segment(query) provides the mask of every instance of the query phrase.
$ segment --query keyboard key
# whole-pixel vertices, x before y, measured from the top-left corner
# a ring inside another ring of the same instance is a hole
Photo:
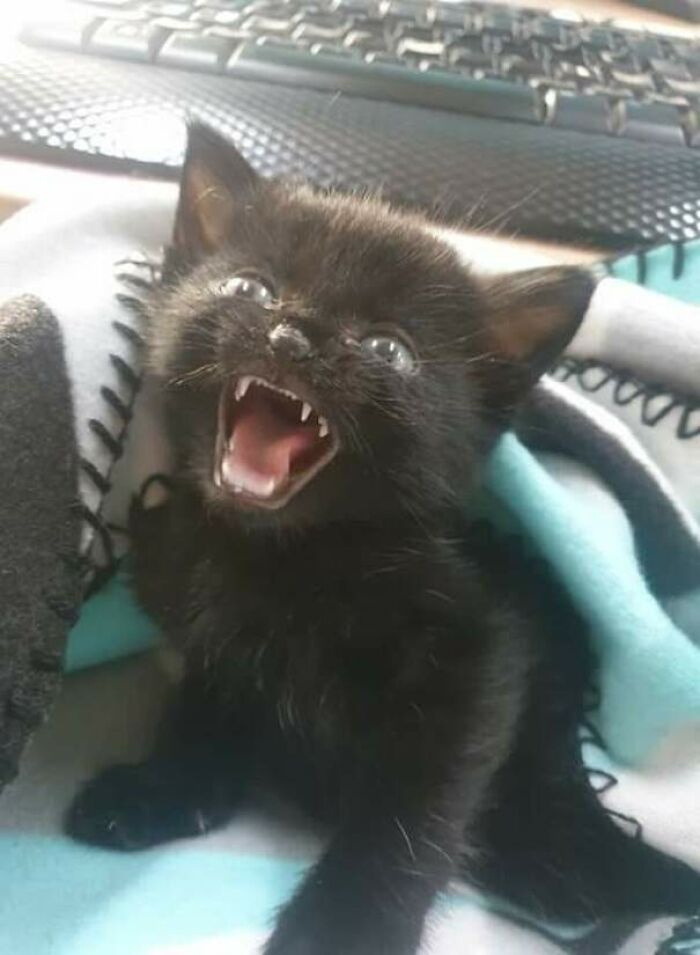
[[[632,100],[628,100],[625,104],[625,116],[620,130],[621,134],[635,138],[649,138],[649,133],[653,130],[652,136],[657,142],[662,141],[669,145],[683,146],[685,141],[678,112],[673,106],[654,103],[643,103]],[[645,132],[648,126],[650,132]]]
[[[361,31],[352,31],[347,34],[344,43],[346,47],[364,52],[388,50],[387,41],[383,35],[378,36],[374,34]]]
[[[398,56],[402,56],[407,55],[414,59],[422,57],[439,59],[445,54],[445,46],[442,42],[436,41],[429,42],[408,38],[401,38],[396,45],[396,52]]]
[[[599,60],[601,67],[618,69],[628,72],[638,72],[640,68],[638,61],[629,49],[615,49],[617,50],[600,51]]]
[[[491,55],[500,52],[503,44],[503,40],[495,35],[483,32],[479,30],[471,30],[455,36],[450,40],[449,45],[487,54]]]
[[[304,12],[302,19],[299,22],[319,27],[332,29],[341,27],[349,29],[352,24],[352,18],[340,11],[332,12],[319,12]]]
[[[230,26],[240,22],[243,16],[242,11],[230,10],[221,10],[210,8],[201,8],[190,15],[188,22],[205,25]]]
[[[340,54],[336,51],[329,55],[322,51],[312,54],[292,42],[277,38],[269,43],[247,42],[237,48],[224,67],[227,74],[255,79],[270,77],[270,70],[275,72],[282,69],[295,71],[291,76],[298,76],[313,87],[336,90],[340,88],[341,78],[345,78],[349,75],[366,76],[367,66],[360,53],[351,50],[349,56]]]
[[[147,3],[145,9],[148,14],[157,17],[183,17],[188,15],[191,10],[190,4],[181,2],[171,2],[171,0],[154,0],[151,2]]]
[[[146,22],[150,19],[149,15],[144,9],[139,6],[130,6],[132,7],[117,8],[113,10],[109,11],[109,19],[114,22],[118,21],[125,22]],[[102,11],[101,16],[106,16],[106,11]]]
[[[290,10],[290,15],[285,17],[261,15],[257,14],[249,17],[242,21],[241,25],[243,29],[246,29],[255,34],[262,35],[276,34],[283,35],[289,35],[295,27],[295,23]]]
[[[216,25],[206,27],[203,31],[204,35],[223,38],[231,41],[235,44],[254,39],[251,33],[242,29],[238,29],[234,26],[221,26]]]
[[[365,16],[356,16],[352,18],[352,29],[384,37],[389,31],[386,23],[382,18]]]
[[[154,18],[151,22],[153,26],[158,27],[168,32],[178,31],[187,32],[192,32],[193,28],[192,21],[184,19],[163,16]]]
[[[283,19],[288,19],[298,13],[298,6],[295,4],[280,3],[275,0],[253,0],[253,2],[249,2],[245,7],[246,12],[265,17]]]
[[[389,52],[379,51],[370,52],[365,55],[365,59],[367,63],[382,65],[387,65],[404,69],[408,67],[406,61],[395,55]]]
[[[696,79],[678,79],[671,77],[665,77],[663,81],[663,87],[670,93],[678,96],[696,99],[700,98],[700,80]]]
[[[506,11],[492,10],[485,10],[481,17],[481,26],[483,30],[491,32],[498,35],[508,36],[512,36],[514,32],[515,22],[513,15]]]
[[[107,15],[108,8],[117,9],[129,7],[134,5],[135,0],[80,0],[81,4],[102,8],[101,15]]]
[[[502,59],[508,56],[519,57],[527,61],[534,61],[538,59],[533,52],[533,45],[529,40],[517,39],[507,39],[501,40],[499,52]]]
[[[306,56],[306,50],[300,46],[299,42],[295,39],[278,36],[270,36],[266,37],[258,37],[255,42],[260,47],[264,46],[267,50],[271,48],[276,50],[288,52],[302,56]]]
[[[250,9],[251,5],[249,0],[194,0],[194,6],[197,10],[204,9],[226,11],[237,11],[242,12],[245,10],[252,12]]]
[[[582,46],[594,50],[610,50],[614,44],[609,30],[601,27],[583,27],[579,35]]]
[[[89,39],[88,50],[92,53],[105,53],[129,59],[147,61],[151,59],[166,36],[166,32],[149,22],[136,22],[112,20],[106,20],[96,29]]]
[[[378,16],[379,12],[379,3],[366,2],[366,0],[339,0],[337,9],[352,15],[359,16]]]
[[[434,11],[433,21],[435,25],[445,29],[465,29],[467,25],[467,19],[464,11],[457,7],[453,9],[450,5],[444,4]]]
[[[631,73],[616,69],[610,70],[610,78],[612,82],[639,94],[652,93],[656,91],[656,85],[652,75],[642,72]]]
[[[493,69],[494,64],[494,58],[490,55],[483,52],[474,51],[466,48],[453,47],[449,49],[447,55],[447,59],[450,65],[457,68],[471,72],[476,72]]]
[[[561,42],[564,37],[565,33],[564,29],[558,21],[544,17],[533,20],[527,27],[524,32],[528,37],[546,42],[556,43]]]
[[[692,147],[697,147],[700,143],[700,111],[696,105],[695,107],[679,110],[679,119],[686,144]]]
[[[220,71],[235,48],[235,42],[231,39],[220,37],[197,34],[183,34],[177,33],[168,38],[160,51],[156,60],[157,64],[201,71]]]
[[[315,56],[332,58],[336,57],[342,60],[362,59],[360,52],[344,47],[340,47],[318,43],[314,43],[310,48],[310,52]]]
[[[414,3],[409,0],[389,0],[386,9],[386,13],[390,16],[397,17],[407,21],[416,23],[422,20],[427,20],[427,15],[426,4],[417,0]]]
[[[651,69],[663,80],[667,79],[690,80],[690,74],[684,63],[674,62],[663,60],[653,59],[649,61]]]
[[[581,94],[567,95],[557,95],[554,90],[549,90],[546,95],[553,94],[548,106],[543,106],[543,110],[548,110],[547,116],[548,122],[554,128],[572,128],[596,134],[603,135],[609,134],[608,112],[608,105],[604,97]]]
[[[397,38],[403,40],[412,40],[417,42],[432,43],[441,39],[438,32],[431,28],[424,28],[413,26],[400,29],[396,34]]]
[[[671,52],[670,57],[665,55],[660,58],[665,59],[672,59],[676,58],[683,60],[690,56],[698,55],[698,45],[696,40],[693,44],[687,40],[668,36],[665,40],[665,45]]]
[[[642,35],[639,39],[629,39],[627,44],[631,52],[641,65],[646,66],[653,59],[665,59],[666,53],[663,44],[657,38]]]
[[[323,26],[313,23],[303,22],[294,28],[292,36],[296,38],[319,42],[336,40],[342,42],[349,28],[349,23],[345,23],[331,27],[327,26]]]
[[[693,55],[687,55],[683,61],[691,77],[696,78],[700,77],[700,49]]]
[[[500,69],[506,77],[510,77],[522,81],[526,81],[543,76],[543,69],[542,64],[535,60],[529,60],[522,56],[509,54],[499,60]]]
[[[556,79],[567,81],[572,83],[577,86],[584,87],[593,83],[597,79],[592,70],[585,66],[579,64],[566,62],[556,63],[551,72]]]
[[[74,50],[80,50],[94,28],[100,21],[96,19],[94,13],[79,14],[54,21],[48,20],[29,24],[20,34],[20,38],[24,41],[61,49]]]
[[[449,46],[458,46],[462,48],[468,48],[475,51],[479,50],[483,52],[484,47],[483,40],[483,34],[479,31],[465,31],[455,35],[450,39]]]

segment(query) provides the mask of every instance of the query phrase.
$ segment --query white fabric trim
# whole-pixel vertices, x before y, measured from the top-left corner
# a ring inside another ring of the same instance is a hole
[[[683,303],[661,294],[617,278],[607,277],[599,281],[584,322],[567,350],[572,356],[599,360],[623,369],[633,370],[635,375],[648,382],[665,384],[673,390],[700,396],[700,308]],[[630,351],[630,342],[634,342],[634,351]]]
[[[116,440],[124,427],[120,417],[103,398],[100,388],[109,387],[127,404],[132,396],[109,355],[117,355],[130,366],[135,363],[135,347],[112,327],[115,320],[134,328],[136,317],[114,297],[120,289],[114,277],[114,262],[140,248],[155,254],[169,233],[173,212],[173,199],[158,189],[145,203],[143,191],[131,192],[127,188],[83,206],[61,201],[31,205],[14,216],[0,228],[0,302],[26,292],[42,297],[60,323],[65,345],[65,357],[70,380],[77,442],[80,456],[90,461],[105,479],[110,475],[113,457],[89,424],[92,419],[100,421]],[[79,486],[82,501],[94,514],[100,510],[102,495],[90,478],[81,472]],[[92,545],[94,532],[85,524],[81,549],[85,554]]]

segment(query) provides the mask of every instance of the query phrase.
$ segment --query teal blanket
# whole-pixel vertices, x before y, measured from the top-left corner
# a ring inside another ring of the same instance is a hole
[[[553,372],[518,434],[507,434],[491,457],[487,478],[488,503],[517,524],[538,551],[548,559],[590,623],[601,665],[595,736],[582,732],[585,760],[604,806],[657,846],[700,869],[700,359],[700,311],[691,304],[700,269],[700,245],[688,245],[679,272],[677,251],[648,253],[643,270],[635,256],[609,266],[614,277],[602,279],[580,339]],[[0,909],[0,951],[36,955],[205,955],[258,952],[276,907],[286,898],[321,844],[319,835],[278,807],[253,806],[221,832],[130,857],[74,845],[59,834],[60,815],[77,785],[99,765],[134,756],[145,747],[170,679],[170,666],[156,646],[158,634],[130,597],[125,550],[118,532],[129,497],[149,474],[167,467],[148,439],[149,395],[136,404],[135,423],[100,510],[121,568],[87,601],[72,633],[65,666],[72,672],[54,718],[39,732],[18,779],[0,798],[0,865],[5,877]],[[462,954],[467,937],[471,950],[501,955],[574,951],[591,942],[563,926],[527,926],[455,885],[436,910],[430,950],[441,955]],[[694,928],[660,923],[630,926],[628,938],[616,941],[620,952],[690,951]],[[668,353],[682,342],[685,365],[676,377]],[[639,289],[640,277],[683,303]],[[649,322],[674,338],[660,347]],[[645,346],[640,355],[630,346],[636,328]],[[551,426],[544,444],[537,423],[546,420]],[[621,300],[630,303],[619,323],[615,317]],[[612,951],[603,934],[594,951]],[[618,337],[624,325],[628,352]],[[645,327],[638,330],[635,315],[642,315]]]

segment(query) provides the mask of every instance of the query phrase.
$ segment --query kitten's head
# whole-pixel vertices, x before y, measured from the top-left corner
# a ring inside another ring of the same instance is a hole
[[[429,232],[426,222],[396,212],[374,200],[338,196],[260,179],[234,147],[200,125],[191,127],[172,246],[169,251],[164,287],[151,308],[150,367],[167,390],[169,423],[180,475],[199,489],[209,505],[237,518],[291,526],[340,518],[426,512],[465,497],[483,457],[527,391],[573,335],[588,304],[594,282],[584,270],[558,268],[480,280],[467,269],[450,246]]]

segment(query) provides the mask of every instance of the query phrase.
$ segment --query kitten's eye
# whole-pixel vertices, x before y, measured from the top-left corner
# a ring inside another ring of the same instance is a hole
[[[264,308],[270,308],[274,302],[275,298],[274,293],[270,286],[260,278],[252,275],[239,275],[224,281],[219,288],[219,294],[239,298],[247,299]]]
[[[362,348],[371,355],[387,363],[394,370],[402,374],[410,374],[416,370],[416,359],[410,348],[399,339],[386,335],[375,334],[364,338],[361,343]]]

